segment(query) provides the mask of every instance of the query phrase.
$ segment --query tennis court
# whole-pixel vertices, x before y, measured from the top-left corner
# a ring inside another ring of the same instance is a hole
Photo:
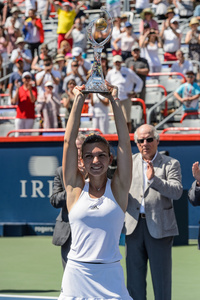
[[[58,298],[60,291],[62,276],[62,267],[60,253],[60,247],[52,246],[52,237],[48,236],[27,236],[25,237],[6,237],[0,238],[0,300],[17,300],[56,299]],[[200,276],[200,252],[197,248],[197,242],[196,241],[187,246],[175,246],[172,251],[173,259],[172,290],[173,300],[195,300],[200,299],[200,286],[199,282]],[[148,271],[147,286],[147,300],[154,300],[150,275]],[[120,245],[120,250],[123,256],[121,263],[125,271],[125,248]]]

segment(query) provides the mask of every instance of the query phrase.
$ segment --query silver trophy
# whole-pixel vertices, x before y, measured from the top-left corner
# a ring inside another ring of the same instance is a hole
[[[90,22],[87,28],[88,39],[90,43],[91,43],[94,50],[94,60],[90,76],[85,86],[85,90],[81,92],[86,93],[110,93],[107,88],[105,82],[102,70],[101,63],[101,54],[105,44],[108,42],[111,37],[113,28],[112,18],[110,14],[105,9],[101,9],[106,15],[106,19],[104,18],[97,18]],[[99,31],[105,32],[108,34],[106,38],[101,42],[99,43],[95,41],[94,36],[93,36],[96,30]]]

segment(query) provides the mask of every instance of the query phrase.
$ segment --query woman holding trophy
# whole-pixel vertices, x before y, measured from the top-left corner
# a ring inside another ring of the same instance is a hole
[[[107,82],[105,82],[107,89],[110,93],[105,95],[110,101],[113,109],[118,135],[117,164],[118,167],[111,181],[107,177],[107,171],[112,159],[108,142],[102,136],[93,134],[87,137],[82,147],[82,158],[85,169],[88,174],[88,180],[83,177],[78,168],[78,155],[75,141],[78,134],[80,120],[82,108],[87,94],[82,92],[85,90],[85,86],[77,87],[74,88],[75,99],[67,125],[64,138],[63,159],[63,175],[65,187],[67,194],[67,206],[72,234],[72,242],[65,271],[63,276],[61,293],[58,300],[80,299],[120,299],[127,300],[131,299],[125,286],[124,279],[123,270],[120,263],[121,255],[119,251],[119,240],[124,220],[125,213],[128,202],[128,194],[131,182],[131,148],[129,135],[126,123],[123,115],[118,97],[118,89]]]

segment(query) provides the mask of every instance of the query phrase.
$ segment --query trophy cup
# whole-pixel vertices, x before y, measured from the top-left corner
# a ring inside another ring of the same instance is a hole
[[[85,90],[81,92],[86,93],[110,93],[106,87],[104,78],[101,66],[101,54],[105,44],[108,42],[111,37],[112,33],[113,26],[112,19],[111,15],[104,9],[100,9],[107,15],[106,19],[104,18],[97,18],[91,21],[88,26],[87,29],[88,39],[90,43],[91,43],[94,50],[94,60],[90,76],[85,86]],[[100,43],[96,42],[93,35],[95,32],[95,30],[100,31],[107,32],[108,34],[106,38],[101,42]]]

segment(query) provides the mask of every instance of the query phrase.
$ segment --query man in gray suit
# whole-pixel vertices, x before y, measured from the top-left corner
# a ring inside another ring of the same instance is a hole
[[[67,262],[67,256],[70,249],[71,241],[71,231],[68,216],[68,212],[66,204],[66,193],[64,185],[63,178],[62,168],[61,166],[57,168],[55,174],[53,188],[53,192],[50,198],[50,202],[54,208],[61,208],[60,212],[57,218],[54,230],[52,243],[57,246],[61,246],[61,253],[63,268],[64,270]],[[78,157],[79,161],[78,165],[80,170],[84,176],[86,176],[84,168],[81,161],[82,153],[82,145],[86,137],[83,134],[79,133],[76,140],[76,144],[78,151]]]
[[[171,250],[173,242],[173,237],[178,234],[178,230],[173,205],[173,199],[177,200],[181,197],[182,193],[181,172],[180,163],[171,157],[160,154],[157,150],[159,142],[159,135],[153,126],[145,124],[139,127],[136,131],[134,137],[140,153],[133,155],[133,161],[132,184],[130,189],[128,205],[125,220],[126,246],[127,287],[130,295],[134,300],[146,300],[146,286],[147,264],[149,259],[151,271],[155,300],[171,300],[171,271],[172,265]]]
[[[192,185],[188,193],[188,197],[190,202],[193,206],[200,206],[200,175],[199,162],[195,162],[192,167],[192,173],[195,180]]]

